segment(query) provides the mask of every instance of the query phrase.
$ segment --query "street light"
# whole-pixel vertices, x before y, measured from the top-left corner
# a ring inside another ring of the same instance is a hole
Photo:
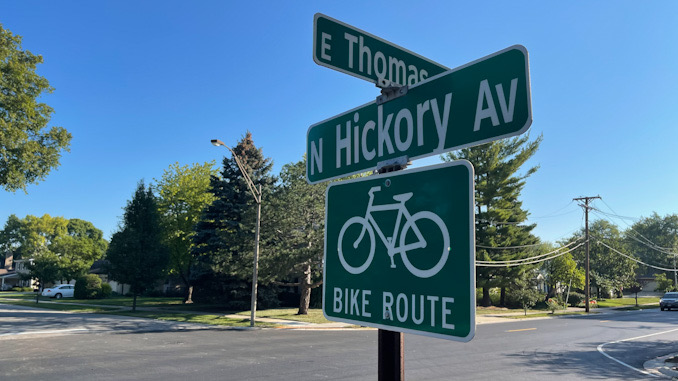
[[[254,260],[252,281],[251,312],[250,326],[253,327],[255,324],[256,313],[257,295],[258,262],[259,243],[260,231],[261,208],[262,192],[260,183],[257,189],[250,177],[244,168],[238,157],[233,150],[221,141],[217,139],[212,139],[211,142],[214,146],[222,146],[226,148],[230,151],[244,178],[248,186],[257,205],[257,214],[255,234]]]

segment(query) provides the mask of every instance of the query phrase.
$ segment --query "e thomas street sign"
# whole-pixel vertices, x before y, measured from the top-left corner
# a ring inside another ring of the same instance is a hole
[[[328,319],[390,330],[424,335],[459,341],[471,341],[475,332],[475,245],[473,167],[468,161],[461,160],[453,162],[332,183],[328,187],[326,197],[326,226],[324,259],[323,312]]]
[[[385,79],[394,84],[401,85],[412,85],[450,69],[410,51],[349,25],[317,12],[314,18],[313,47],[313,60],[318,64],[377,84],[380,79]]]
[[[521,134],[528,130],[532,122],[529,65],[527,49],[520,45],[515,45],[452,70],[437,75],[409,87],[406,94],[382,104],[373,101],[309,127],[307,134],[307,179],[309,183],[316,183],[375,169],[379,162],[407,156],[410,160],[439,154]]]

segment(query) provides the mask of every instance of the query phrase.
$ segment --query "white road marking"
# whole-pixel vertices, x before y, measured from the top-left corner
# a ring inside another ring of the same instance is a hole
[[[74,332],[89,331],[89,329],[83,328],[74,328],[70,329],[51,330],[35,331],[30,331],[14,332],[4,333],[0,334],[0,337],[5,336],[29,335],[34,334],[54,334]]]
[[[605,343],[598,345],[597,349],[601,354],[610,359],[622,365],[631,369],[650,376],[655,377],[660,377],[644,370],[642,370],[634,367],[626,363],[611,356],[604,352],[603,348],[605,345],[619,343],[648,337],[652,336],[659,335],[671,332],[678,331],[678,329],[671,329],[673,330],[664,331],[646,335],[620,340]]]

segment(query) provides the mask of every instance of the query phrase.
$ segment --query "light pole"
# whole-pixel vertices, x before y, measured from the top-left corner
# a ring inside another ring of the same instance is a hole
[[[257,213],[255,235],[254,257],[252,283],[251,308],[251,314],[250,325],[252,328],[255,324],[257,297],[258,259],[259,245],[260,229],[261,209],[262,193],[260,183],[257,190],[257,188],[244,168],[238,157],[233,150],[218,139],[212,139],[211,142],[214,146],[222,146],[228,149],[231,153],[243,176],[248,186],[257,205]]]

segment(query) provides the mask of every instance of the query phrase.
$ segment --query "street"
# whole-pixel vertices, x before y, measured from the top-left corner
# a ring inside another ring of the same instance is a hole
[[[0,305],[0,378],[18,380],[297,380],[376,380],[377,330],[302,330],[282,329],[240,330],[108,315],[68,313],[5,305]],[[605,379],[620,380],[657,378],[640,372],[645,361],[678,351],[678,311],[663,312],[654,309],[638,311],[620,311],[594,315],[523,320],[478,325],[475,338],[467,344],[414,335],[405,335],[405,378],[412,380],[534,380],[555,379],[560,380]]]

